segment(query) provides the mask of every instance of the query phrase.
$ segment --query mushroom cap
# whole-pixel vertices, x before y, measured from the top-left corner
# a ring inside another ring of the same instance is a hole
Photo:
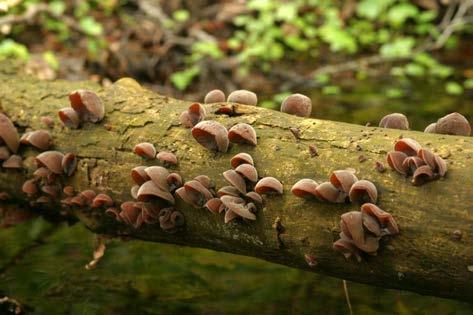
[[[281,105],[280,110],[282,112],[298,116],[305,117],[310,117],[312,110],[312,103],[310,98],[302,94],[297,93],[289,96],[285,98]]]
[[[404,152],[406,155],[411,156],[416,156],[418,151],[422,148],[420,144],[418,142],[411,138],[404,138],[396,141],[394,146],[394,150]]]
[[[346,259],[349,259],[352,255],[356,258],[358,262],[361,262],[361,251],[351,242],[347,240],[343,239],[339,239],[333,243],[333,248],[334,250],[342,252]]]
[[[235,219],[238,218],[238,215],[234,212],[228,209],[225,211],[224,222],[226,224]]]
[[[407,118],[404,114],[398,113],[394,113],[386,115],[382,118],[379,124],[379,127],[386,128],[396,129],[407,130],[409,129],[409,123]]]
[[[350,191],[349,193],[349,197],[351,202],[364,201],[375,203],[376,202],[378,197],[378,193],[375,185],[371,182],[367,180],[359,180],[352,186]]]
[[[134,227],[137,228],[142,224],[140,217],[142,212],[142,203],[138,202],[128,201],[125,202],[120,205],[121,210],[119,214],[120,219],[125,223]]]
[[[195,102],[191,104],[188,109],[188,112],[193,115],[196,115],[202,118],[202,119],[205,118],[206,114],[206,112],[205,107],[201,104],[197,102]]]
[[[27,143],[39,149],[44,151],[49,149],[51,147],[52,143],[52,138],[49,132],[45,130],[35,130],[37,131],[29,132],[26,139]]]
[[[362,217],[363,225],[364,229],[375,236],[378,237],[382,236],[381,233],[381,228],[380,224],[377,220],[377,219],[365,213],[362,213]]]
[[[113,206],[114,203],[111,197],[105,194],[101,193],[102,194],[98,194],[93,200],[91,206],[93,208],[97,208],[103,206],[108,207],[106,208]]]
[[[174,154],[170,152],[164,151],[160,151],[156,156],[157,159],[164,163],[175,165],[177,165],[178,161],[177,156]]]
[[[223,177],[242,194],[246,194],[246,184],[244,178],[238,173],[234,170],[228,170],[224,172],[223,173]]]
[[[237,90],[232,92],[228,95],[227,102],[229,102],[243,104],[247,105],[256,106],[258,102],[257,95],[253,92],[246,90]]]
[[[362,213],[358,211],[352,211],[341,214],[340,227],[342,231],[346,237],[354,242],[357,248],[359,244],[363,244],[365,239],[365,232],[363,228]]]
[[[204,206],[205,207],[210,211],[214,213],[220,213],[223,208],[221,207],[222,203],[223,202],[219,199],[221,198],[213,198],[209,200],[208,200]]]
[[[131,172],[131,176],[133,180],[137,185],[141,185],[147,181],[151,179],[145,171],[145,168],[146,170],[147,166],[139,166],[134,168],[133,168]]]
[[[64,126],[71,129],[77,129],[80,125],[80,118],[78,113],[73,109],[69,107],[65,108],[63,108],[58,111],[58,115],[60,119]]]
[[[228,210],[233,212],[239,216],[250,220],[256,220],[256,217],[254,213],[250,212],[248,208],[246,207],[245,206],[245,202],[242,198],[230,196],[226,195],[228,196],[223,196],[220,198],[222,203],[223,203]]]
[[[343,192],[333,185],[332,183],[328,182],[324,182],[322,183],[316,187],[316,197],[321,200],[336,203],[344,203],[346,199],[347,194]]]
[[[351,187],[358,179],[353,172],[346,170],[335,170],[330,176],[330,182],[337,188],[343,192],[347,193],[349,192]]]
[[[204,206],[206,202],[214,197],[210,191],[203,185],[199,181],[195,180],[192,180],[185,183],[184,184],[185,191],[192,201],[192,202],[200,207]]]
[[[252,182],[256,183],[258,180],[258,173],[256,169],[253,165],[249,164],[240,164],[235,170],[236,172],[251,182]]]
[[[74,195],[75,190],[74,187],[69,185],[70,186],[66,186],[63,188],[63,192],[65,195],[70,197]]]
[[[62,161],[64,157],[64,156],[61,152],[55,151],[46,151],[36,156],[35,160],[39,167],[43,166],[45,167],[53,173],[56,174],[62,174],[63,172]]]
[[[229,143],[228,131],[223,125],[218,122],[214,121],[203,121],[195,125],[192,129],[192,134],[196,141],[207,149],[222,152],[227,152]]]
[[[436,167],[434,168],[434,172],[437,172],[440,176],[444,177],[447,171],[447,165],[445,161],[440,156],[436,154],[435,157],[435,161]]]
[[[64,155],[64,156],[61,163],[64,173],[65,174],[68,176],[72,176],[74,173],[77,167],[77,159],[74,153],[68,153]]]
[[[244,123],[239,123],[230,128],[228,132],[228,137],[230,142],[234,143],[243,144],[247,144],[255,146],[257,145],[257,139],[256,132],[252,126],[248,124]]]
[[[436,123],[432,123],[430,124],[425,128],[424,132],[427,133],[436,133]]]
[[[189,195],[184,187],[179,187],[175,192],[175,194],[181,198],[184,202],[195,207],[200,207],[200,206],[196,204],[190,195]]]
[[[159,166],[151,166],[144,169],[144,170],[148,177],[157,185],[160,189],[165,191],[169,191],[170,189],[169,185],[167,181],[167,177],[169,176],[169,172],[166,168]]]
[[[182,178],[178,173],[170,173],[166,178],[170,191],[173,191],[178,188],[182,186],[183,183]]]
[[[79,194],[83,199],[89,203],[92,203],[93,199],[97,196],[96,195],[95,191],[88,189],[83,191]]]
[[[137,196],[137,200],[140,201],[146,201],[151,200],[156,198],[165,201],[170,204],[174,204],[175,202],[174,198],[170,192],[162,189],[155,184],[154,181],[151,180],[146,182],[142,185],[138,191]]]
[[[138,198],[138,193],[140,186],[138,185],[134,185],[130,190],[130,195],[131,195],[133,199],[137,200]]]
[[[95,123],[101,121],[104,117],[105,113],[105,109],[104,105],[101,100],[96,93],[85,89],[79,89],[70,93],[69,98],[71,106],[74,110],[78,113],[82,120],[91,122]]]
[[[29,196],[33,196],[37,194],[38,192],[38,187],[35,180],[34,179],[30,179],[25,181],[22,186],[22,191]]]
[[[10,153],[9,149],[5,146],[0,146],[0,160],[6,160],[10,157]]]
[[[41,191],[48,195],[52,198],[56,198],[57,197],[60,190],[60,187],[52,185],[45,185],[41,187]]]
[[[23,164],[23,162],[21,156],[17,155],[13,154],[15,155],[11,155],[7,160],[2,163],[2,167],[8,169],[18,169],[22,168]]]
[[[170,220],[175,227],[179,227],[184,225],[185,223],[185,218],[183,214],[179,211],[176,210],[171,213]]]
[[[434,173],[432,169],[429,165],[423,165],[416,169],[413,175],[412,184],[416,186],[422,185],[423,184],[434,179]]]
[[[232,158],[230,162],[232,167],[235,169],[236,168],[240,165],[243,164],[247,164],[254,165],[254,162],[252,156],[247,153],[239,153],[232,157]]]
[[[147,142],[143,142],[138,144],[134,146],[133,151],[134,153],[143,158],[148,159],[154,159],[156,155],[156,150],[153,144]]]
[[[262,205],[263,201],[261,195],[253,191],[249,191],[245,196],[246,198],[251,200],[253,202],[259,205]]]
[[[420,167],[421,166],[426,164],[420,157],[416,156],[409,156],[404,159],[402,167],[405,169],[410,171],[410,173],[414,173],[416,169]]]
[[[293,194],[298,197],[305,198],[313,198],[317,196],[316,187],[317,189],[318,184],[317,182],[311,179],[310,179],[304,178],[306,179],[302,179],[295,183],[291,189],[292,194]]]
[[[238,197],[240,193],[238,189],[233,186],[222,186],[217,192],[217,196],[221,197],[225,195],[228,195]]]
[[[214,188],[215,186],[211,179],[208,176],[204,175],[198,175],[193,179],[199,181],[205,188],[210,189]]]
[[[408,157],[404,152],[398,151],[392,151],[387,154],[387,162],[390,167],[394,170],[403,175],[407,175],[408,170],[407,165],[408,164],[404,164],[404,162],[407,158]]]
[[[443,134],[455,135],[464,136],[470,136],[471,132],[471,127],[468,121],[464,116],[456,112],[447,115],[439,119],[436,124],[435,131],[436,133]]]
[[[204,102],[205,104],[214,103],[225,102],[225,93],[222,91],[218,89],[215,89],[210,91],[205,95]]]
[[[279,194],[283,194],[283,186],[281,182],[277,179],[273,177],[265,177],[261,179],[260,179],[256,185],[254,189],[258,194],[269,194],[274,193]]]
[[[377,219],[377,220],[383,229],[387,230],[381,233],[383,235],[389,234],[394,235],[399,233],[399,229],[397,224],[395,220],[391,214],[381,209],[373,203],[366,203],[361,206],[361,212],[365,214],[369,215]]]
[[[18,150],[20,143],[18,132],[16,128],[11,121],[5,114],[1,113],[0,114],[0,137],[3,141],[7,145],[11,152],[16,153]]]
[[[193,118],[189,112],[187,111],[183,111],[180,115],[179,119],[182,126],[183,126],[186,128],[191,128],[195,125],[193,122]]]

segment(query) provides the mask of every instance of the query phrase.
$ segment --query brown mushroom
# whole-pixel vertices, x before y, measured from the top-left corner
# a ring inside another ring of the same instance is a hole
[[[52,138],[49,132],[45,130],[35,130],[37,131],[29,132],[27,135],[26,139],[26,143],[31,145],[42,151],[48,150],[52,145]]]
[[[258,194],[283,194],[283,186],[280,181],[273,177],[265,177],[260,180],[259,180],[254,189]]]
[[[312,110],[312,103],[310,98],[302,94],[293,94],[285,98],[281,105],[280,110],[282,112],[302,117],[310,117]]]
[[[45,167],[50,171],[55,174],[62,174],[63,172],[62,161],[64,157],[64,156],[61,152],[55,151],[46,151],[36,156],[35,160],[38,166],[41,167]]]
[[[246,184],[244,178],[238,173],[234,170],[228,170],[224,172],[223,173],[224,178],[242,194],[246,194]]]
[[[332,183],[328,182],[324,182],[322,183],[316,187],[316,196],[319,200],[324,201],[326,201],[336,203],[344,203],[346,199],[347,195],[345,192],[343,192],[333,185]]]
[[[234,91],[228,95],[227,102],[229,102],[243,104],[247,105],[256,106],[258,101],[257,96],[255,93],[247,90],[238,90]]]
[[[243,164],[247,164],[254,165],[254,162],[252,156],[247,153],[239,153],[232,157],[232,158],[230,162],[232,167],[235,169],[236,168],[240,165]]]
[[[379,127],[386,128],[396,129],[407,130],[409,129],[409,124],[408,120],[406,116],[400,113],[394,113],[386,115],[382,118],[379,124]]]
[[[347,193],[349,192],[351,187],[358,179],[353,172],[352,172],[348,170],[335,170],[330,176],[330,182],[337,188],[343,192]]]
[[[167,165],[177,165],[178,161],[177,156],[174,154],[170,152],[164,151],[159,151],[161,152],[157,153],[156,158],[164,164]]]
[[[222,152],[227,152],[229,143],[228,131],[223,125],[218,122],[214,121],[203,121],[195,125],[192,129],[192,134],[196,141],[207,149]]]
[[[404,153],[409,156],[416,156],[418,151],[422,148],[420,144],[418,142],[413,139],[409,138],[403,138],[396,141],[394,147],[395,151],[399,151]]]
[[[381,235],[394,235],[399,233],[399,229],[397,224],[395,220],[392,215],[376,206],[375,204],[371,203],[366,203],[361,206],[361,212],[376,218],[382,228]]]
[[[153,144],[146,142],[145,142],[137,144],[133,149],[133,152],[139,156],[146,159],[154,159],[156,155],[156,150]]]
[[[21,156],[17,155],[11,155],[7,160],[2,163],[2,167],[6,169],[18,169],[22,168],[23,164],[23,162]]]
[[[295,183],[292,188],[291,191],[295,196],[302,198],[308,198],[306,199],[315,198],[317,195],[316,189],[318,185],[318,183],[317,182],[311,179],[302,179]]]
[[[247,144],[255,146],[257,145],[257,140],[256,133],[254,129],[251,125],[244,123],[238,123],[229,129],[228,134],[228,138],[230,142],[234,143],[243,144]]]
[[[104,118],[105,112],[105,108],[100,98],[94,92],[84,89],[80,89],[72,92],[69,96],[70,103],[72,108],[78,113],[82,121],[89,121],[95,123],[100,121]]]
[[[16,128],[11,121],[5,114],[1,113],[0,114],[0,139],[7,145],[11,152],[16,153],[17,153],[20,144],[18,132]]]
[[[214,103],[225,102],[225,93],[222,91],[218,89],[216,89],[211,91],[206,94],[204,99],[204,103],[208,104],[210,103]]]
[[[436,124],[435,131],[436,133],[443,134],[455,135],[464,136],[470,136],[471,132],[471,128],[470,124],[466,118],[462,115],[456,112],[454,112],[443,117],[438,120]]]
[[[170,192],[162,189],[155,184],[154,181],[151,180],[146,182],[142,185],[138,191],[137,196],[137,200],[140,201],[147,201],[155,199],[162,200],[170,204],[174,204],[175,202],[174,198]]]
[[[350,201],[354,203],[357,202],[367,202],[376,203],[378,197],[378,193],[375,185],[371,182],[367,180],[358,180],[351,188],[349,194]]]
[[[70,176],[72,176],[76,170],[77,166],[77,159],[74,153],[68,153],[66,154],[65,154],[62,160],[61,164],[65,175]]]
[[[408,156],[403,152],[397,151],[392,151],[387,154],[387,162],[390,167],[395,171],[403,175],[407,175],[408,169],[407,164],[404,164],[404,162]]]
[[[412,184],[416,186],[422,185],[423,184],[434,179],[434,175],[433,171],[431,167],[427,165],[423,165],[416,169],[413,175]]]
[[[80,125],[80,118],[78,113],[73,109],[69,107],[67,108],[63,108],[58,111],[58,115],[60,119],[64,126],[71,129],[77,129]]]

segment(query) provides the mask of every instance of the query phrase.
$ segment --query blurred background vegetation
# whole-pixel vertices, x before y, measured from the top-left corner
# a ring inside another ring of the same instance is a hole
[[[452,111],[458,111],[473,121],[473,0],[293,0],[249,0],[219,1],[195,0],[65,0],[43,1],[0,0],[0,59],[10,58],[21,60],[26,72],[43,79],[92,80],[106,86],[122,76],[132,76],[144,85],[160,93],[190,100],[202,100],[207,91],[216,88],[229,92],[238,88],[250,89],[258,94],[261,106],[276,109],[284,97],[293,91],[311,96],[314,117],[363,124],[376,124],[386,113],[401,112],[408,116],[413,129],[422,130],[427,124]],[[27,313],[44,314],[165,314],[174,313],[229,314],[251,313],[266,314],[347,314],[348,310],[341,281],[248,258],[204,250],[138,242],[109,241],[109,249],[96,270],[86,271],[82,268],[92,255],[93,236],[78,224],[72,227],[54,225],[39,219],[0,231],[0,315],[14,313],[16,299]],[[355,314],[473,314],[473,306],[469,304],[349,283],[349,290]]]

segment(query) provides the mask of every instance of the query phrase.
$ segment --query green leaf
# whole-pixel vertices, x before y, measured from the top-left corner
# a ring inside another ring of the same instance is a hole
[[[405,73],[411,76],[418,76],[416,77],[423,76],[425,73],[425,68],[422,66],[418,64],[414,63],[410,63],[405,66]]]
[[[63,1],[54,1],[48,4],[50,11],[57,15],[61,15],[65,12],[66,8],[66,3]]]
[[[427,11],[422,11],[417,17],[417,21],[422,22],[420,23],[432,22],[435,20],[438,14],[437,11],[431,10]]]
[[[297,13],[298,9],[296,4],[288,2],[289,3],[286,3],[280,4],[276,11],[275,16],[276,14],[276,19],[282,21],[290,21],[294,20],[297,16]]]
[[[400,77],[405,75],[405,69],[402,67],[392,67],[390,71],[390,73],[391,75]]]
[[[103,31],[102,25],[96,21],[93,17],[89,16],[88,16],[81,18],[79,22],[81,28],[87,35],[92,36],[98,36],[102,35]]]
[[[461,95],[463,92],[463,86],[458,83],[454,81],[450,81],[446,83],[445,88],[445,89],[448,94],[455,95]]]
[[[330,45],[330,50],[334,52],[345,51],[345,52],[354,53],[357,51],[357,44],[354,37],[353,37],[348,33],[344,30],[336,26],[332,25],[325,25],[320,28],[320,33],[322,40]]]
[[[430,54],[423,52],[424,53],[419,53],[415,55],[413,59],[416,63],[421,64],[429,68],[431,68],[437,65],[439,65],[438,64],[437,60],[433,58]]]
[[[173,84],[178,90],[182,91],[186,89],[192,82],[195,77],[200,73],[200,69],[198,66],[194,66],[190,68],[182,71],[173,73],[170,78]]]
[[[358,5],[356,10],[358,15],[358,16],[366,18],[370,20],[373,20],[380,16],[386,9],[388,6],[394,2],[394,0],[362,0]]]
[[[27,61],[28,60],[30,56],[27,47],[14,41],[11,39],[6,39],[0,42],[0,59],[4,59],[8,57],[15,58],[17,58],[23,61]]]
[[[395,27],[399,27],[404,24],[407,19],[416,17],[419,12],[418,8],[412,4],[408,3],[402,3],[394,6],[390,8],[390,9],[387,16],[389,23]]]
[[[395,58],[402,57],[406,57],[410,55],[415,44],[415,39],[410,37],[402,37],[404,38],[399,38],[389,43],[387,43],[381,46],[380,51],[381,55],[386,57]]]
[[[320,84],[327,84],[330,80],[330,76],[327,74],[319,74],[314,77],[315,81],[319,83]]]
[[[430,71],[430,72],[434,77],[438,77],[439,78],[444,79],[452,75],[453,75],[454,71],[451,67],[439,64],[435,65],[437,66],[431,68]]]
[[[463,84],[464,88],[467,89],[473,89],[473,78],[468,78],[470,79],[465,80]]]
[[[297,51],[304,51],[308,49],[309,47],[309,43],[308,41],[301,38],[299,36],[291,35],[292,36],[287,36],[285,39],[285,43],[290,47]]]
[[[177,10],[173,12],[172,16],[174,20],[181,23],[185,22],[190,18],[190,14],[189,11],[185,10]]]
[[[59,68],[59,62],[56,56],[53,51],[47,51],[42,54],[42,57],[45,61],[52,69],[57,71]]]
[[[330,85],[322,88],[322,93],[326,95],[339,95],[341,92],[340,86]]]
[[[204,41],[199,41],[201,42],[197,42],[192,45],[192,52],[200,56],[209,56],[215,59],[218,59],[223,57],[224,56],[223,52],[219,49],[218,45],[216,42]]]
[[[387,97],[392,99],[401,98],[405,96],[405,92],[401,89],[397,88],[388,88],[386,91],[386,95]]]

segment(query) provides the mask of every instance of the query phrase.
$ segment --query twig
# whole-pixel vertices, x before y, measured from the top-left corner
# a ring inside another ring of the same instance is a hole
[[[349,309],[349,314],[352,315],[353,315],[353,312],[351,303],[350,299],[347,285],[347,281],[346,280],[342,280],[343,284],[343,287],[347,304]]]

